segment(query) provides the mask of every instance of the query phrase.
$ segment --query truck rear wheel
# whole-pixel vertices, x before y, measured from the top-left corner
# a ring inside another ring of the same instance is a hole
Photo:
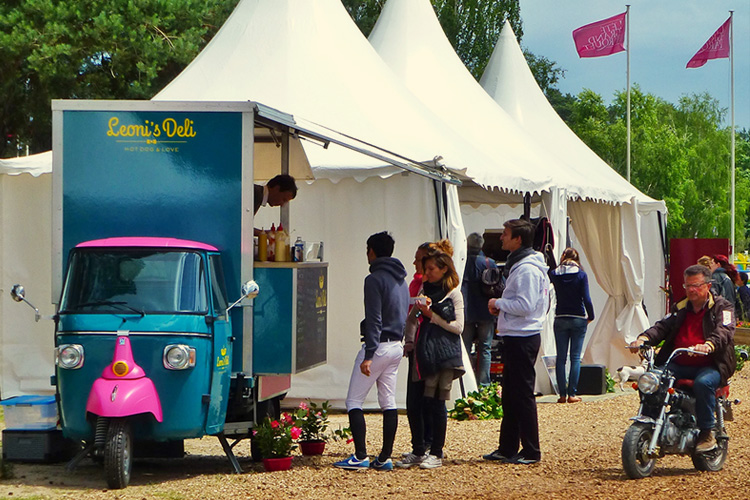
[[[121,489],[127,487],[131,477],[133,442],[130,426],[126,419],[118,418],[110,420],[105,446],[104,459],[104,465],[106,480],[109,488],[114,489]]]

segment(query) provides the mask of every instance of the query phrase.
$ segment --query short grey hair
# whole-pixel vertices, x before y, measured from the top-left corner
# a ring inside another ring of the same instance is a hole
[[[481,249],[484,244],[484,239],[482,235],[476,232],[467,235],[467,244],[468,248]]]
[[[700,264],[695,264],[697,265],[692,265],[685,269],[684,274],[685,277],[692,276],[702,275],[705,282],[710,282],[712,277],[712,273],[710,269]]]

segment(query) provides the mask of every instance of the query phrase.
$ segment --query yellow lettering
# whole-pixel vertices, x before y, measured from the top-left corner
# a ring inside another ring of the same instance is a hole
[[[116,117],[111,117],[109,120],[108,125],[109,129],[107,133],[108,136],[118,136],[119,134],[113,130],[113,127],[115,127],[119,124],[119,119]]]
[[[175,136],[177,126],[176,121],[172,118],[167,118],[162,122],[162,127],[167,136],[171,138]]]

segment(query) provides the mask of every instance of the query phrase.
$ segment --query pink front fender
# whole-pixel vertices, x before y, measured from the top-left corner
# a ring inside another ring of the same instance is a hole
[[[123,417],[146,413],[151,413],[159,423],[163,421],[162,411],[159,397],[153,382],[147,376],[137,379],[123,379],[115,380],[99,378],[94,383],[88,398],[86,408],[87,412],[106,417]]]

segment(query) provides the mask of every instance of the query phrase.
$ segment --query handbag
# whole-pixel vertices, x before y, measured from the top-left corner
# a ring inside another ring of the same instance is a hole
[[[505,285],[505,281],[500,268],[489,268],[489,259],[486,259],[487,264],[487,268],[483,270],[480,278],[481,284],[481,291],[483,295],[489,298],[500,298],[504,291]]]
[[[443,319],[448,322],[454,321],[456,318],[454,306],[453,301],[450,299],[439,302],[436,302],[431,305],[430,308],[434,313],[439,315]]]

